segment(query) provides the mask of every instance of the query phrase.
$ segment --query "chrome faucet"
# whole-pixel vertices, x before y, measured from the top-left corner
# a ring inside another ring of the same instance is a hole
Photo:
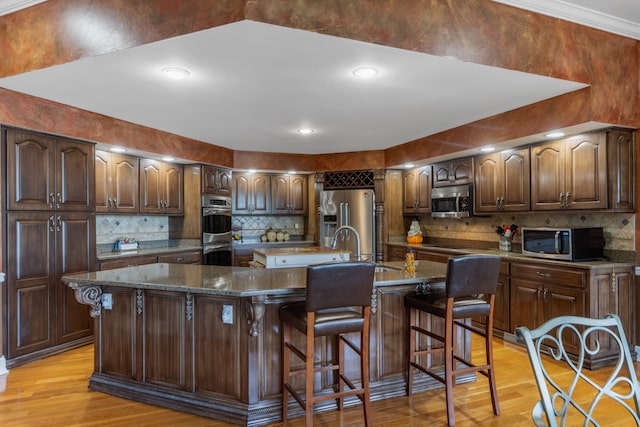
[[[343,232],[347,233],[347,237],[350,230],[355,234],[356,238],[356,253],[357,251],[356,260],[360,262],[361,254],[361,248],[360,237],[358,232],[353,226],[344,225],[337,228],[332,239],[331,248],[335,249],[337,245],[337,240],[339,235]]]

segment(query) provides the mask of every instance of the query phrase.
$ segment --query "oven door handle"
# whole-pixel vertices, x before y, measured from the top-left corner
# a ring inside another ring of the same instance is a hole
[[[231,211],[230,209],[214,207],[210,207],[208,208],[203,208],[203,216],[220,215],[227,216],[231,216]]]
[[[231,251],[233,247],[229,244],[221,244],[219,245],[207,245],[203,247],[203,255],[209,253],[223,250],[227,250]]]

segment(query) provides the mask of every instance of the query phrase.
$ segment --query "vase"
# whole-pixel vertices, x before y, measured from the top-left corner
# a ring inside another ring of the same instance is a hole
[[[512,237],[510,236],[500,236],[499,245],[499,247],[500,251],[509,252],[512,250]]]

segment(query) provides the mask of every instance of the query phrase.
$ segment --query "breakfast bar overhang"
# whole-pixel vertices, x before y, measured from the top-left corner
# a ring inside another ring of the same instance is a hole
[[[262,269],[196,265],[152,264],[140,266],[66,276],[62,279],[74,290],[78,300],[91,306],[95,324],[95,365],[89,384],[89,389],[194,414],[248,426],[264,424],[281,420],[281,342],[278,309],[281,304],[305,298],[306,268]],[[406,277],[399,262],[379,267],[376,273],[372,301],[370,377],[372,401],[406,395],[407,346],[407,318],[404,307],[404,296],[420,286],[424,289],[446,274],[446,264],[420,260],[414,277]],[[323,363],[330,361],[336,349],[333,339],[324,338],[317,341]],[[418,391],[441,387],[441,383],[422,375],[413,388]],[[347,354],[347,375],[359,379],[357,357]],[[459,334],[458,349],[468,355],[472,349],[468,334]],[[426,316],[420,320],[425,328],[437,329],[443,326]],[[321,381],[322,389],[329,390],[334,383],[331,374],[325,373]],[[335,402],[331,400],[316,406],[316,411],[334,409]],[[290,417],[298,416],[298,405],[291,405]],[[473,381],[474,376],[458,377],[458,382]],[[443,360],[433,359],[433,365],[441,365]],[[304,336],[294,337],[303,342]]]

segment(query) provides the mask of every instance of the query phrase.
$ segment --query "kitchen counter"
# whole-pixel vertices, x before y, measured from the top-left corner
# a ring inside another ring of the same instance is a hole
[[[194,265],[156,264],[65,276],[61,279],[73,289],[78,300],[91,306],[96,325],[94,370],[89,380],[89,389],[121,397],[247,426],[254,426],[278,422],[281,418],[281,340],[278,310],[284,304],[305,299],[306,268],[268,269]],[[441,263],[417,261],[415,278],[404,276],[402,261],[378,266],[372,300],[370,385],[372,401],[406,395],[407,317],[403,306],[404,297],[419,285],[445,274],[446,266]],[[336,346],[332,338],[317,341],[322,364],[327,364],[336,357]],[[417,392],[441,387],[442,383],[422,374],[413,386]],[[346,352],[347,375],[359,383],[358,358],[351,352]],[[469,357],[472,348],[467,334],[458,334],[457,347]],[[335,399],[315,404],[315,411],[336,409]],[[456,377],[457,383],[475,381],[475,375],[464,374]],[[332,376],[326,375],[320,386],[326,390],[333,386]],[[289,414],[293,417],[303,415],[299,406],[291,405]],[[359,404],[357,397],[346,399],[345,405]],[[441,334],[441,322],[432,325]]]
[[[624,259],[618,259],[614,258],[607,260],[581,261],[570,261],[556,260],[526,256],[518,251],[507,252],[496,249],[464,248],[457,248],[428,243],[418,244],[409,244],[405,242],[389,242],[388,245],[396,246],[418,250],[423,250],[434,251],[456,255],[471,254],[491,254],[498,255],[506,260],[513,261],[521,261],[543,263],[554,265],[588,269],[604,267],[626,267],[635,266],[637,263]]]
[[[191,242],[182,244],[152,247],[143,247],[135,250],[115,251],[103,251],[97,252],[96,256],[98,261],[114,260],[122,258],[150,255],[160,255],[172,253],[176,253],[190,251],[202,251],[202,247],[200,243],[192,243]]]
[[[337,249],[321,246],[308,246],[304,247],[285,247],[253,248],[253,262],[261,265],[268,269],[275,268],[301,267],[316,263],[340,261],[349,261],[351,252],[346,250]]]

